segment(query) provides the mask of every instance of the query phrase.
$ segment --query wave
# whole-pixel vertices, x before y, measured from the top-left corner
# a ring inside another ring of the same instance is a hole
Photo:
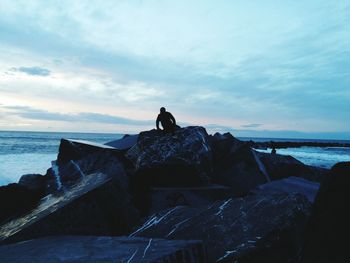
[[[302,162],[308,165],[316,166],[324,168],[331,168],[335,163],[341,162],[350,161],[350,147],[329,147],[325,148],[319,147],[299,147],[297,148],[293,148],[277,149],[278,154],[286,155],[290,155]],[[263,150],[258,149],[258,151],[265,152],[271,152],[271,148],[267,148],[269,149]]]

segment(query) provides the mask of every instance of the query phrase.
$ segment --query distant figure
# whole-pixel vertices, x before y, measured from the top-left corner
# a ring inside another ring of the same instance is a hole
[[[159,125],[159,123],[160,121],[164,132],[169,133],[174,132],[176,127],[176,121],[172,114],[169,111],[168,113],[164,107],[161,107],[160,109],[160,113],[157,118],[156,123],[157,130],[160,130]]]
[[[274,146],[271,151],[271,154],[274,155],[276,154],[276,148]]]

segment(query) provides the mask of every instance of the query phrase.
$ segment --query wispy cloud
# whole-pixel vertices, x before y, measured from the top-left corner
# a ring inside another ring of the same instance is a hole
[[[262,126],[264,124],[244,124],[246,125],[241,125],[241,127],[246,128],[257,128]]]
[[[48,69],[39,67],[24,67],[14,68],[14,67],[10,69],[11,70],[9,71],[20,72],[30,75],[37,76],[49,76],[51,72]]]
[[[53,121],[76,122],[92,122],[110,124],[137,125],[135,126],[150,125],[154,124],[154,121],[146,120],[138,120],[104,114],[87,112],[83,112],[74,114],[64,114],[56,112],[51,112],[39,109],[37,109],[25,106],[0,106],[7,111],[2,114],[14,115],[19,116],[26,119],[38,120]]]

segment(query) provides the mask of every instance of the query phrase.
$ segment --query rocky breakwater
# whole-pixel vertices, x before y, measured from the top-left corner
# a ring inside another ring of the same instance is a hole
[[[141,262],[166,262],[166,257],[145,257],[140,251],[152,251],[153,255],[164,254],[174,262],[213,262],[292,262],[298,258],[304,238],[304,231],[319,184],[308,179],[314,180],[316,172],[293,158],[279,155],[260,154],[250,147],[249,142],[243,142],[228,133],[209,135],[203,127],[185,127],[168,134],[153,130],[110,142],[104,145],[83,141],[62,139],[57,159],[45,175],[25,175],[20,181],[21,188],[41,193],[25,210],[15,211],[0,225],[0,242],[8,243],[50,236],[50,249],[63,240],[76,244],[77,239],[86,244],[94,243],[90,250],[120,242],[128,253],[116,261]],[[31,244],[45,251],[45,239],[39,239],[25,246],[20,243],[11,245],[11,249],[29,249]],[[105,242],[106,238],[90,238],[70,237],[72,235],[116,236],[129,235],[114,241]],[[179,240],[179,253],[171,249],[171,245],[161,246]],[[70,235],[65,239],[56,238],[57,235]],[[155,239],[161,245],[153,247]],[[83,255],[90,254],[84,247]],[[196,241],[185,243],[183,239]],[[6,198],[12,198],[10,192]]]

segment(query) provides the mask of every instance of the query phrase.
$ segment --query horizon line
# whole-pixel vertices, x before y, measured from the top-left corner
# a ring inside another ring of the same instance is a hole
[[[278,130],[243,130],[235,129],[219,130],[221,131],[216,130],[211,133],[208,132],[208,128],[202,125],[207,131],[208,135],[213,135],[217,132],[222,134],[229,133],[237,138],[258,139],[280,139],[287,140],[285,139],[298,140],[323,140],[346,141],[350,141],[350,132],[310,132]],[[36,130],[6,130],[0,129],[0,132],[17,132],[40,133],[65,133],[88,134],[106,134],[110,135],[114,134],[119,135],[136,135],[140,133],[149,130],[141,130],[138,132],[133,133],[125,132],[119,132],[97,131],[92,131],[88,132],[84,131],[58,131]],[[275,136],[258,135],[258,134],[252,135],[255,133],[264,133],[295,133],[296,135],[294,136],[290,134],[284,136],[280,134],[276,134]],[[250,133],[254,133],[250,136],[246,135],[235,135],[235,132],[240,133],[245,132]],[[334,135],[344,135],[349,133],[349,137],[335,138]],[[197,125],[189,125],[184,127],[193,126],[199,126]],[[310,138],[313,134],[316,137]],[[321,137],[329,135],[331,137]],[[303,135],[307,137],[299,137]]]

